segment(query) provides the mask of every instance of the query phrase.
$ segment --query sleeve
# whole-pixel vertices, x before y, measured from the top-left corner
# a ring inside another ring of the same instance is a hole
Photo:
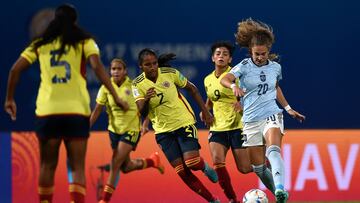
[[[21,56],[27,60],[30,64],[34,63],[37,59],[38,57],[36,52],[33,48],[33,43],[25,49],[21,54]]]
[[[133,96],[135,100],[135,102],[137,101],[145,98],[145,94],[141,91],[141,88],[140,90],[138,86],[137,88],[137,85],[132,84],[132,90]]]
[[[175,85],[176,85],[181,88],[185,87],[187,83],[188,79],[181,73],[177,70],[175,69],[173,70],[176,70],[175,77],[174,76],[174,81]]]
[[[94,40],[90,38],[90,39],[85,40],[84,45],[84,52],[86,59],[91,55],[96,54],[96,55],[100,55],[100,51],[98,47],[98,46]]]
[[[238,78],[242,76],[243,74],[243,68],[240,62],[239,64],[238,64],[231,69],[229,73],[233,74],[235,77],[236,78]]]
[[[99,90],[96,98],[96,102],[101,105],[105,105],[106,104],[108,100],[107,98],[108,90],[107,92],[105,86],[102,85]]]

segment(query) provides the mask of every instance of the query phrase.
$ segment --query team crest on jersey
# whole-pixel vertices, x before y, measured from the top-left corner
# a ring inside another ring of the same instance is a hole
[[[170,87],[170,83],[168,81],[164,81],[162,84],[163,87],[168,88]]]
[[[266,80],[266,76],[263,71],[261,71],[260,76],[260,80],[263,82],[267,81]]]

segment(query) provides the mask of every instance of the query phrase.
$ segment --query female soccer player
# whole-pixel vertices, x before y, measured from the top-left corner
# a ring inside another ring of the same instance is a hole
[[[240,103],[230,89],[224,87],[220,84],[220,80],[231,70],[230,64],[232,60],[232,56],[234,48],[232,44],[228,42],[218,42],[213,44],[211,48],[212,54],[212,61],[216,69],[204,78],[204,84],[207,96],[206,107],[210,110],[212,109],[214,117],[214,124],[210,127],[209,138],[209,142],[210,150],[215,170],[219,178],[219,183],[230,202],[238,202],[236,195],[232,186],[230,177],[227,170],[225,161],[227,152],[231,148],[238,170],[242,173],[248,173],[253,171],[245,148],[242,147],[243,142],[242,137],[242,122],[241,124],[242,109]],[[200,113],[200,117],[202,118],[202,113]],[[238,80],[236,80],[236,84],[238,84]]]
[[[213,123],[213,119],[206,107],[195,85],[186,79],[180,72],[175,69],[167,67],[158,67],[158,59],[156,53],[152,50],[147,48],[140,51],[138,57],[138,61],[143,73],[136,78],[133,82],[133,94],[138,107],[143,117],[149,116],[156,135],[156,140],[170,163],[175,169],[177,173],[187,186],[200,195],[209,202],[219,202],[208,190],[192,172],[192,170],[201,170],[213,182],[217,182],[218,178],[216,173],[200,156],[199,151],[200,147],[198,140],[197,130],[194,125],[196,121],[191,107],[187,101],[177,88],[183,88],[190,93],[202,110],[205,123],[209,126]]]
[[[86,32],[77,25],[77,13],[74,7],[68,4],[65,4],[58,7],[55,12],[55,17],[48,26],[44,32],[39,38],[34,40],[22,53],[11,69],[9,74],[5,107],[6,112],[10,114],[12,120],[16,120],[16,104],[14,99],[15,89],[19,79],[21,72],[27,68],[38,59],[40,63],[41,79],[36,105],[36,133],[39,141],[40,151],[40,171],[38,191],[41,203],[52,202],[52,196],[54,188],[54,179],[55,171],[58,161],[58,156],[60,144],[64,140],[73,181],[69,186],[69,189],[72,202],[80,203],[84,202],[86,190],[85,173],[85,157],[89,132],[90,101],[88,92],[86,88],[86,82],[85,75],[86,67],[85,65],[88,60],[93,70],[102,83],[106,86],[114,97],[117,105],[124,109],[128,109],[128,105],[118,97],[100,60],[98,47],[90,34]]]
[[[131,81],[127,74],[127,69],[124,61],[116,58],[112,60],[110,70],[112,84],[118,95],[129,107],[126,111],[118,107],[113,98],[113,97],[105,86],[101,86],[98,93],[96,101],[96,105],[90,117],[90,126],[92,126],[99,116],[104,106],[106,106],[106,111],[108,115],[108,125],[109,135],[113,152],[109,176],[102,195],[101,203],[109,202],[117,184],[117,179],[120,169],[125,173],[126,173],[136,170],[140,170],[151,167],[157,168],[162,174],[165,168],[161,165],[159,156],[157,152],[153,153],[149,158],[143,159],[130,159],[130,152],[135,149],[140,139],[140,116],[133,96],[131,92]]]
[[[276,99],[288,113],[292,117],[297,119],[301,122],[304,121],[305,117],[291,108],[283,95],[278,83],[282,78],[280,63],[273,61],[277,56],[269,53],[274,42],[274,36],[271,28],[264,23],[250,19],[247,19],[238,23],[238,29],[235,35],[237,43],[242,47],[248,48],[250,53],[251,57],[243,60],[221,79],[221,83],[224,87],[231,88],[235,96],[242,97],[244,111],[243,118],[244,126],[243,131],[245,138],[244,146],[247,146],[250,154],[250,160],[254,168],[255,173],[260,177],[266,172],[264,150],[263,146],[266,142],[266,156],[271,164],[273,180],[275,184],[275,194],[277,202],[286,202],[288,198],[288,194],[285,190],[284,185],[284,164],[281,155],[281,143],[284,132],[282,110],[276,105]],[[234,83],[236,78],[240,78],[240,87]],[[264,137],[266,141],[264,144]]]

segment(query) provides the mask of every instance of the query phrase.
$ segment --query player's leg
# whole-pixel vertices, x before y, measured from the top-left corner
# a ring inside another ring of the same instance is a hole
[[[216,171],[219,181],[219,183],[230,203],[231,202],[238,202],[237,200],[236,193],[235,193],[231,183],[231,179],[226,167],[226,155],[230,146],[229,140],[229,136],[228,131],[223,131],[225,132],[210,132],[209,135],[209,143],[210,151],[215,171]]]
[[[177,137],[177,141],[179,145],[180,149],[183,154],[183,158],[186,165],[186,166],[192,170],[201,170],[209,179],[211,181],[215,183],[218,182],[218,177],[214,169],[209,166],[200,155],[199,150],[201,147],[198,141],[198,136],[196,127],[193,125],[189,125],[176,130]]]
[[[121,170],[123,173],[127,173],[131,172],[135,170],[140,170],[152,167],[152,168],[156,168],[161,174],[164,174],[164,167],[162,163],[161,164],[160,156],[158,152],[154,152],[147,158],[141,158],[131,159],[129,156],[122,165]]]
[[[38,191],[40,202],[51,203],[54,189],[54,178],[57,165],[58,161],[59,148],[61,144],[62,138],[50,138],[50,139],[38,137],[40,150],[40,167],[39,182]]]
[[[248,152],[244,146],[243,148],[244,138],[243,140],[242,130],[240,129],[236,129],[238,130],[229,131],[229,140],[231,141],[230,145],[231,145],[232,152],[237,168],[240,173],[245,174],[252,172],[253,172],[253,169],[250,161]]]
[[[205,187],[201,182],[191,171],[186,165],[182,157],[183,155],[177,140],[177,134],[172,132],[167,133],[156,134],[156,141],[161,147],[167,159],[176,172],[187,186],[196,193],[203,197],[205,199],[210,202],[216,200],[213,196]]]
[[[259,122],[244,123],[244,140],[243,146],[246,147],[249,155],[249,158],[253,168],[253,170],[267,188],[274,194],[275,188],[273,178],[270,170],[266,167],[265,160],[265,155],[264,144],[265,146],[263,135],[263,131],[266,121],[257,121]]]
[[[86,189],[85,166],[85,159],[87,147],[87,143],[89,135],[89,117],[81,116],[64,116],[61,118],[63,123],[62,130],[64,134],[64,141],[67,153],[69,168],[71,170],[73,182],[69,184],[70,201],[76,203],[81,203],[85,202]]]
[[[275,195],[278,202],[286,202],[288,198],[288,194],[285,190],[284,183],[285,185],[285,169],[284,162],[281,156],[281,144],[284,131],[283,130],[282,114],[278,114],[272,116],[267,119],[271,121],[265,126],[264,130],[267,146],[266,155],[271,165],[272,169],[272,173],[275,185],[276,190],[275,191]]]
[[[52,202],[52,198],[54,187],[54,178],[58,160],[59,149],[62,141],[61,134],[61,127],[62,123],[57,116],[50,116],[48,117],[37,117],[36,120],[35,130],[39,142],[40,154],[40,170],[38,187],[38,191],[39,197],[41,202],[49,203]]]
[[[85,169],[85,159],[87,147],[87,138],[75,138],[73,139],[69,138],[64,140],[68,158],[69,168],[71,169],[73,182],[69,184],[69,189],[71,201],[75,202],[76,203],[81,203],[85,201],[86,190]]]

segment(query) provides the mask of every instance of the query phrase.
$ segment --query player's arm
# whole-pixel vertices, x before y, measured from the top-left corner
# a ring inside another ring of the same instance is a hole
[[[244,92],[242,89],[241,90],[237,84],[236,86],[235,80],[236,80],[235,76],[231,73],[227,73],[220,81],[221,85],[225,86],[224,87],[232,89],[233,92],[236,97],[240,97],[244,96],[245,93]]]
[[[213,108],[213,104],[211,100],[208,98],[207,99],[205,105],[207,110],[209,111]],[[199,114],[201,121],[204,121],[204,119],[202,111],[199,113]]]
[[[95,73],[97,77],[104,85],[109,91],[114,98],[118,106],[122,108],[125,112],[126,111],[129,109],[129,106],[127,102],[119,98],[119,97],[112,85],[109,77],[105,70],[105,69],[98,55],[97,54],[93,54],[89,56],[89,58],[90,64]]]
[[[102,111],[103,107],[103,105],[96,103],[96,105],[91,114],[90,119],[90,129],[96,121],[100,115]]]
[[[17,110],[16,103],[14,99],[15,90],[20,76],[23,70],[27,69],[30,65],[30,62],[23,57],[21,55],[13,65],[9,72],[7,88],[6,97],[4,107],[5,111],[9,114],[12,120],[14,121],[16,120],[16,116]]]
[[[205,105],[205,104],[197,88],[194,84],[189,81],[188,80],[184,88],[185,89],[189,92],[196,102],[200,108],[202,112],[204,121],[205,123],[208,127],[212,125],[213,121],[213,117],[210,113]]]
[[[305,120],[305,116],[299,113],[293,109],[291,108],[286,99],[279,85],[277,83],[276,88],[277,95],[276,96],[277,100],[280,104],[287,112],[290,116],[302,122]]]
[[[145,135],[148,131],[149,133],[149,125],[150,121],[148,117],[147,117],[143,120],[141,128],[141,136]]]
[[[143,99],[140,99],[136,100],[136,102],[138,109],[140,113],[143,118],[147,117],[147,116],[149,112],[149,102],[151,98],[156,96],[156,92],[154,87],[148,89]]]

